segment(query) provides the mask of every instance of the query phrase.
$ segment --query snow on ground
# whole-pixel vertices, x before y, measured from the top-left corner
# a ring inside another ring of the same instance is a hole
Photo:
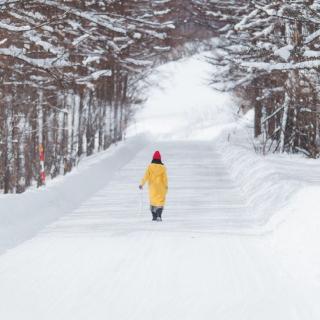
[[[246,233],[261,235],[268,240],[278,262],[292,278],[296,286],[295,290],[304,291],[310,302],[310,319],[316,319],[320,308],[316,305],[316,298],[320,293],[320,248],[317,244],[320,239],[319,233],[320,221],[320,205],[317,200],[317,196],[320,192],[320,173],[319,160],[311,160],[299,155],[272,155],[264,156],[254,153],[252,149],[253,143],[250,132],[253,122],[253,113],[249,112],[246,116],[236,123],[232,129],[225,130],[215,141],[219,150],[224,150],[223,159],[228,165],[230,174],[240,185],[246,196],[248,205],[253,208],[253,213],[256,224],[251,230],[246,230]],[[296,319],[304,319],[302,316]]]
[[[8,320],[24,319],[41,320],[60,319],[160,320],[201,319],[246,320],[294,319],[315,320],[320,318],[320,307],[318,301],[320,294],[319,204],[317,199],[320,189],[320,172],[318,162],[295,156],[273,156],[263,157],[253,152],[250,130],[252,113],[238,119],[236,103],[228,94],[211,91],[206,84],[211,69],[200,55],[162,66],[148,80],[151,84],[145,108],[137,113],[136,123],[128,131],[129,140],[111,151],[91,158],[74,173],[39,191],[28,192],[22,196],[0,197],[1,216],[1,249],[16,246],[0,256],[0,318]],[[162,224],[151,222],[146,190],[142,193],[136,188],[154,149],[160,149],[169,172],[169,194]]]
[[[81,161],[78,167],[65,177],[60,176],[53,180],[48,181],[45,188],[35,189],[30,189],[26,192],[20,195],[0,195],[0,254],[7,249],[17,245],[26,240],[32,237],[48,224],[54,221],[78,207],[81,202],[92,195],[108,183],[115,171],[120,169],[124,165],[146,144],[147,139],[143,134],[130,139],[124,143],[121,143],[117,146],[112,146],[108,151],[99,153],[92,156]]]

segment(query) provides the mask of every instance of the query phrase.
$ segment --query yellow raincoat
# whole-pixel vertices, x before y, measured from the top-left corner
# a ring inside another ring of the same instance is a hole
[[[142,187],[148,181],[150,204],[153,206],[157,206],[161,207],[165,205],[165,201],[168,188],[168,182],[166,169],[164,165],[153,163],[151,163],[148,167],[141,182]]]

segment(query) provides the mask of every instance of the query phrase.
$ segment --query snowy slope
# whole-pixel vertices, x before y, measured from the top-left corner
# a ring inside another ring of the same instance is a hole
[[[42,203],[43,220],[22,237],[23,225],[12,229],[17,241],[9,241],[11,246],[29,238],[41,229],[37,235],[0,256],[0,318],[8,320],[25,319],[29,320],[55,319],[64,320],[98,319],[123,320],[132,319],[147,320],[213,319],[236,320],[292,319],[315,320],[320,318],[320,276],[319,225],[317,197],[320,190],[318,162],[295,157],[262,157],[253,153],[247,129],[252,120],[249,115],[245,119],[237,120],[234,100],[228,95],[212,91],[207,87],[210,67],[198,56],[162,66],[148,81],[153,84],[146,102],[147,106],[137,114],[136,121],[129,130],[130,141],[113,150],[112,154],[98,155],[93,163],[48,189],[45,197],[53,197],[50,206]],[[148,208],[147,191],[138,191],[137,186],[155,148],[161,151],[169,173],[169,193],[163,223],[152,223]],[[10,225],[19,225],[14,223],[23,212],[12,204]],[[35,201],[43,191],[29,194],[31,208],[36,208]],[[59,189],[64,191],[66,196],[60,204],[55,203]],[[1,198],[1,206],[10,205],[10,201],[17,203],[17,197],[10,200]],[[73,194],[73,189],[80,191],[79,199]],[[1,227],[5,235],[11,233],[8,229]],[[148,140],[142,135],[135,136],[143,132],[147,133]],[[24,229],[30,230],[30,223]]]

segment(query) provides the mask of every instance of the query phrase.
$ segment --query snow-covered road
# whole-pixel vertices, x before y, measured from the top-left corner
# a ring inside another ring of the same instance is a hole
[[[266,273],[276,269],[264,264],[257,269],[256,259],[273,264],[270,254],[264,247],[264,241],[249,241],[243,237],[209,236],[198,235],[198,232],[209,232],[229,224],[240,225],[250,217],[240,190],[230,178],[218,154],[209,143],[168,142],[156,144],[168,161],[170,183],[169,204],[166,209],[163,223],[151,223],[145,198],[143,212],[140,212],[140,198],[137,185],[154,147],[145,149],[120,170],[106,187],[79,207],[76,211],[46,228],[40,235],[2,256],[0,262],[0,314],[2,319],[185,319],[211,319],[213,315],[232,314],[231,306],[241,305],[247,300],[246,304],[264,304],[262,297],[267,292],[271,311],[273,302],[277,304],[286,293],[282,283],[277,283],[282,274],[270,274],[270,288],[265,288],[260,284]],[[288,309],[287,317],[294,311]],[[258,299],[252,302],[252,295]],[[267,320],[273,315],[268,314]],[[275,298],[275,291],[279,292]],[[250,254],[254,256],[253,262]]]
[[[250,226],[250,211],[246,206],[246,201],[238,185],[231,178],[219,154],[214,148],[211,142],[173,141],[175,142],[158,142],[145,148],[115,175],[108,185],[83,204],[71,215],[60,221],[58,230],[67,228],[81,233],[81,229],[87,230],[91,227],[95,232],[118,234],[124,234],[140,231],[148,231],[161,230],[179,232],[189,231],[206,232],[230,230],[237,231],[244,226]],[[148,197],[146,189],[142,194],[137,188],[154,151],[160,149],[168,168],[170,191],[168,195],[168,203],[164,212],[164,226],[156,226],[151,221],[151,215],[148,208]],[[143,204],[143,211],[141,211],[141,200]],[[52,228],[57,229],[55,223]]]
[[[204,319],[228,319],[232,320],[267,319],[315,319],[301,289],[285,272],[274,254],[268,237],[259,237],[223,234],[223,230],[236,231],[250,224],[250,211],[246,206],[246,201],[237,183],[233,181],[219,155],[210,142],[171,141],[152,144],[143,150],[114,175],[107,185],[73,212],[46,228],[37,236],[0,257],[0,318],[8,320],[18,319],[47,320],[113,319],[118,320],[151,319],[155,320]],[[145,190],[143,212],[140,211],[140,196],[137,186],[154,148],[160,149],[168,167],[170,180],[168,202],[162,223],[150,221]]]
[[[313,170],[317,165],[307,163],[306,159],[271,157],[265,160],[238,145],[247,143],[233,125],[232,103],[229,96],[211,90],[203,79],[208,76],[209,65],[195,57],[160,67],[160,75],[155,76],[156,85],[150,92],[149,107],[137,115],[137,124],[131,129],[131,135],[150,130],[157,138],[139,135],[108,151],[85,161],[78,171],[47,188],[9,199],[3,221],[4,227],[0,226],[0,248],[12,248],[0,256],[0,320],[166,320],[320,320],[320,309],[318,301],[320,294],[320,253],[317,245],[320,222],[317,211],[309,209],[308,220],[301,212],[305,207],[302,200],[310,199],[310,206],[316,204],[319,180]],[[147,189],[140,193],[138,185],[155,149],[161,151],[169,176],[169,192],[162,222],[152,222],[148,208]],[[269,211],[287,201],[293,190],[303,183],[313,185],[314,189],[299,194],[298,201],[288,209],[290,217],[281,227],[281,232],[275,228],[268,233],[260,227],[276,212]],[[219,136],[224,128],[228,128],[227,139],[236,143],[232,145],[213,138]],[[20,199],[26,200],[26,211],[22,210]],[[42,212],[30,212],[29,204],[33,209],[41,208]],[[1,198],[1,209],[5,209],[5,198]]]

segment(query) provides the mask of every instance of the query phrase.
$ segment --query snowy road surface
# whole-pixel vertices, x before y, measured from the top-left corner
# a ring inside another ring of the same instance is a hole
[[[315,319],[303,293],[295,282],[287,276],[273,253],[268,238],[221,234],[225,228],[237,230],[250,223],[250,211],[239,187],[231,178],[218,153],[209,142],[178,142],[160,142],[147,147],[116,173],[107,186],[84,203],[75,211],[46,228],[37,236],[0,257],[0,318],[8,320],[19,319],[41,320],[106,319],[118,320],[133,319],[173,320],[186,319],[258,319],[285,319]],[[137,186],[154,148],[160,149],[167,164],[170,178],[168,204],[165,211],[163,223],[152,222],[148,210],[145,190],[143,212],[140,212],[140,197]]]
[[[0,228],[0,248],[10,249],[0,256],[0,320],[244,320],[320,320],[320,271],[319,233],[320,221],[317,209],[320,171],[313,170],[318,164],[310,164],[305,159],[270,157],[268,163],[248,149],[239,150],[239,145],[247,145],[246,136],[242,139],[229,123],[233,120],[230,96],[210,90],[205,79],[210,71],[208,64],[194,57],[160,67],[145,110],[137,116],[137,123],[132,130],[137,133],[150,131],[161,139],[134,138],[101,155],[94,156],[80,168],[59,182],[40,190],[9,198],[9,208],[1,221],[9,226]],[[155,149],[161,150],[169,175],[169,193],[162,223],[152,221],[148,208],[147,189],[141,193],[137,187]],[[277,207],[277,202],[287,201],[291,185],[295,188],[304,183],[314,185],[314,189],[302,190],[293,206],[288,206],[288,219],[282,223],[281,231],[261,232],[261,221],[267,221],[273,215],[272,206]],[[231,130],[230,140],[241,139],[233,145],[229,141],[222,145],[213,140],[225,126]],[[309,208],[306,212],[304,199],[308,199]],[[2,210],[6,202],[1,198]],[[30,208],[37,208],[36,212],[30,212]],[[29,199],[22,203],[20,199]]]
[[[116,174],[114,179],[109,182],[107,186],[87,201],[72,215],[62,221],[60,228],[69,228],[77,232],[86,231],[92,226],[95,232],[119,234],[141,231],[163,230],[163,226],[154,226],[154,223],[149,222],[151,215],[148,208],[148,195],[146,189],[142,194],[137,188],[153,153],[157,149],[161,150],[163,156],[166,161],[170,181],[168,199],[168,204],[164,210],[165,231],[190,231],[207,232],[228,230],[233,227],[235,231],[244,226],[250,226],[250,211],[246,206],[245,200],[239,187],[231,178],[217,151],[213,147],[211,142],[198,142],[178,141],[176,142],[159,142],[144,149],[131,161]],[[141,212],[141,195],[143,203],[143,212]]]

